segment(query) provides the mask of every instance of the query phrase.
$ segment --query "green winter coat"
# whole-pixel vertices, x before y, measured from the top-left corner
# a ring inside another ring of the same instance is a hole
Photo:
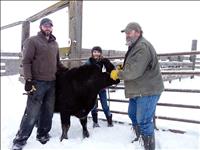
[[[139,96],[147,96],[161,94],[161,93],[164,89],[164,87],[162,77],[160,71],[159,63],[158,61],[156,52],[151,43],[141,36],[138,40],[134,46],[129,47],[129,49],[125,57],[123,70],[119,74],[119,78],[123,80],[124,80],[125,88],[125,97],[127,98],[131,98]]]

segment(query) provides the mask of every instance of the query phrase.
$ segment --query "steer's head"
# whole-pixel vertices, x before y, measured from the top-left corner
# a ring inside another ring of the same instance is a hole
[[[101,90],[101,89],[105,88],[114,84],[118,84],[120,82],[119,78],[118,80],[114,80],[110,78],[110,73],[106,72],[101,72],[98,67],[94,66],[91,65],[91,70],[87,83],[89,85],[97,90]]]

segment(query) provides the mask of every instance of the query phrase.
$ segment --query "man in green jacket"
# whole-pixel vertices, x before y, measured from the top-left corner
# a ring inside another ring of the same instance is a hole
[[[116,79],[118,78],[124,80],[125,90],[125,96],[130,99],[129,101],[128,114],[132,122],[133,128],[137,137],[132,141],[137,141],[141,135],[144,143],[145,150],[155,150],[155,145],[154,126],[152,121],[155,113],[157,103],[164,88],[163,82],[161,74],[158,60],[156,52],[154,48],[151,43],[146,40],[142,35],[143,32],[140,25],[136,22],[132,22],[127,25],[125,29],[120,32],[125,32],[126,36],[126,45],[128,46],[128,50],[125,56],[123,66],[121,70],[113,70],[111,73],[111,78]]]
[[[37,139],[40,143],[44,144],[50,139],[49,133],[52,123],[52,119],[54,110],[55,96],[55,88],[56,72],[59,70],[65,70],[66,68],[61,64],[59,56],[59,50],[58,45],[55,38],[52,33],[53,24],[51,20],[47,18],[43,18],[40,23],[40,32],[38,32],[38,35],[28,38],[25,42],[23,46],[23,55],[22,62],[24,74],[25,81],[25,91],[27,92],[28,96],[26,108],[23,117],[21,121],[20,127],[13,142],[12,150],[21,150],[30,136],[34,127],[37,121]]]

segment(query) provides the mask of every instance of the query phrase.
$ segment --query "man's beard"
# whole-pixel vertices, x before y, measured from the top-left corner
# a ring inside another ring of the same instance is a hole
[[[133,44],[137,41],[138,37],[133,37],[129,38],[126,38],[126,44],[127,46],[131,46]]]
[[[41,31],[45,36],[49,36],[53,33],[51,31],[47,30],[48,31],[41,30]]]

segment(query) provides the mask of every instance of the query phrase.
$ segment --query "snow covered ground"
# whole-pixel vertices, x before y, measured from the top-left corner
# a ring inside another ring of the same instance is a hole
[[[127,124],[130,123],[130,119],[125,115],[121,115],[113,114],[113,119],[116,120],[125,122],[125,124],[119,124],[115,123],[113,128],[108,128],[106,122],[102,121],[99,122],[101,127],[93,129],[91,118],[88,119],[88,128],[90,133],[90,137],[82,140],[82,128],[77,118],[73,117],[71,119],[71,127],[69,131],[69,139],[62,142],[58,141],[61,134],[60,118],[58,114],[55,114],[53,118],[53,125],[50,133],[52,137],[48,144],[42,145],[35,139],[36,135],[36,129],[34,129],[24,150],[39,150],[43,149],[50,150],[55,149],[62,150],[132,150],[141,149],[141,143],[131,143],[133,136],[131,126]],[[15,75],[13,76],[1,77],[1,150],[7,150],[11,148],[13,139],[19,127],[26,103],[26,96],[22,95],[24,86],[18,80],[19,75]],[[160,130],[156,131],[156,145],[157,149],[166,150],[195,150],[200,149],[200,129],[199,125],[187,123],[182,123],[170,121],[157,120],[157,125]],[[181,104],[200,105],[200,101],[199,100],[200,94],[176,93],[168,92],[164,92],[161,97],[160,102],[174,103]],[[156,115],[168,116],[175,117],[198,120],[199,119],[200,110],[182,109],[174,109],[176,108],[158,106],[157,109]],[[186,88],[199,89],[200,81],[200,77],[195,77],[195,79],[185,79],[180,82],[175,80],[171,84],[165,83],[165,88]],[[127,104],[111,103],[110,104],[111,109],[121,111],[127,112]],[[123,91],[120,90],[116,92],[110,93],[110,98],[123,98]],[[162,129],[177,129],[187,131],[185,134],[179,134],[166,131],[162,131]],[[105,118],[102,112],[98,112],[101,118]]]

